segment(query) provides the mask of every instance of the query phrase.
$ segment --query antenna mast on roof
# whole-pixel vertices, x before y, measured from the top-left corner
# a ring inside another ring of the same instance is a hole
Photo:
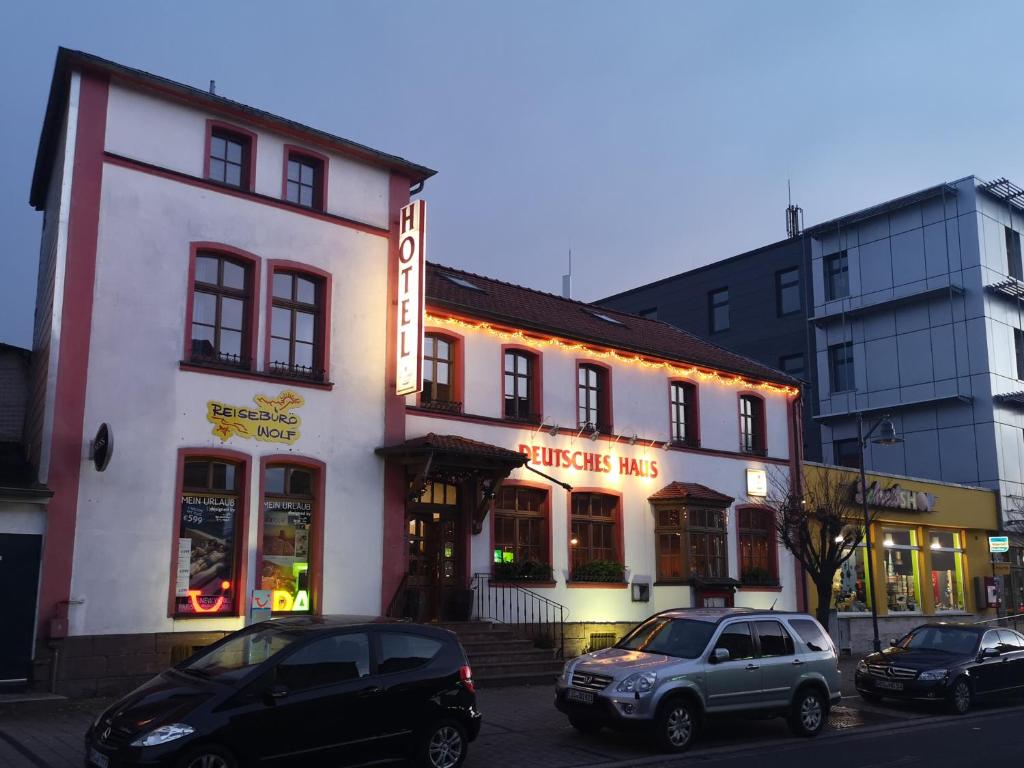
[[[803,210],[799,206],[793,205],[791,198],[791,191],[790,180],[787,180],[788,205],[786,211],[786,217],[787,237],[792,238],[799,236],[802,230]]]
[[[568,257],[568,274],[562,276],[562,294],[564,298],[571,299],[572,258],[571,248],[570,246]]]
[[[212,96],[216,94],[216,87],[215,80],[211,79],[209,82],[209,92]]]

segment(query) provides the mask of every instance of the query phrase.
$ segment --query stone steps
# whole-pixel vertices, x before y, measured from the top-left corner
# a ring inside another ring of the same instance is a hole
[[[513,629],[504,625],[485,622],[459,622],[440,625],[457,634],[472,667],[474,680],[479,686],[494,687],[516,685],[552,685],[562,669],[562,662],[555,658],[555,650],[535,647],[532,640],[517,634]]]

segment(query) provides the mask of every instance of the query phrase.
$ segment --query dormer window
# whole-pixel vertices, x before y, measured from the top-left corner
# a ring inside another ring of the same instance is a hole
[[[284,199],[296,205],[318,211],[324,211],[326,202],[326,189],[327,159],[306,150],[285,147],[285,159]]]

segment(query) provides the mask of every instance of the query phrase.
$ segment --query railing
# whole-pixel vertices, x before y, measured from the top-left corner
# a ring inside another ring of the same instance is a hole
[[[564,625],[567,608],[563,605],[517,584],[496,581],[490,574],[479,573],[474,575],[471,584],[474,593],[475,617],[480,620],[490,620],[510,625],[520,632],[533,638],[535,642],[550,642],[557,652],[558,658],[563,658],[565,651]]]
[[[1000,627],[1013,629],[1019,632],[1024,632],[1024,613],[1020,613],[989,619],[977,621],[976,624],[989,625]]]
[[[403,619],[413,618],[409,615],[409,608],[407,592],[408,586],[408,574],[403,574],[401,581],[392,598],[387,609],[386,616],[390,618]]]

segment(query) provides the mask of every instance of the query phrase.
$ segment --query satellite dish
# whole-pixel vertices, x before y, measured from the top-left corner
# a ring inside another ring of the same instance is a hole
[[[91,457],[97,471],[102,472],[106,469],[110,461],[113,451],[114,444],[112,430],[107,423],[102,423],[99,428],[92,442]]]

